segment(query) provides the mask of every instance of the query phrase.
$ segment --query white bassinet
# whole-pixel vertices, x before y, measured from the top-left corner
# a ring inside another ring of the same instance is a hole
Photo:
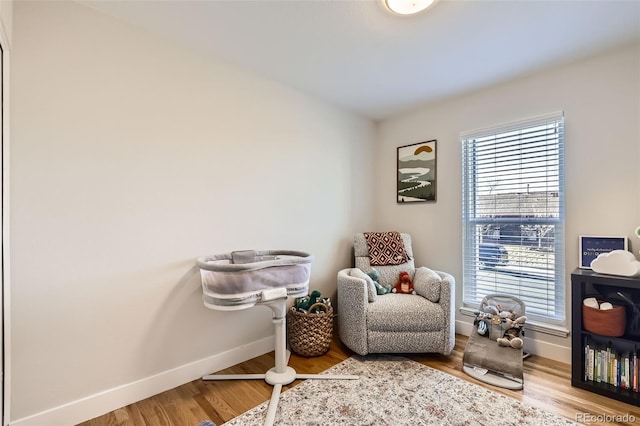
[[[358,379],[353,375],[309,374],[299,374],[292,368],[287,366],[290,353],[286,348],[286,323],[287,297],[302,297],[308,294],[312,256],[304,252],[284,250],[264,251],[247,250],[199,258],[196,263],[201,272],[203,300],[206,307],[218,310],[238,310],[263,305],[272,309],[275,335],[275,367],[262,374],[220,375],[204,375],[203,380],[263,379],[274,387],[265,419],[265,425],[270,426],[274,424],[279,396],[283,386],[291,383],[297,379]]]
[[[308,294],[311,265],[313,258],[310,254],[298,251],[284,250],[258,251],[248,250],[197,258],[197,265],[200,269],[204,303],[208,308],[222,310],[237,310],[249,308],[263,300],[263,292],[268,292],[274,289],[286,289],[286,295],[292,297],[301,297]]]

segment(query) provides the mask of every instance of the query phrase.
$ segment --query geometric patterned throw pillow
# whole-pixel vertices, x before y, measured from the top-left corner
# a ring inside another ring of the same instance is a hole
[[[369,232],[364,234],[368,247],[370,263],[372,266],[393,265],[398,265],[408,262],[409,258],[404,246],[403,241],[399,232]]]

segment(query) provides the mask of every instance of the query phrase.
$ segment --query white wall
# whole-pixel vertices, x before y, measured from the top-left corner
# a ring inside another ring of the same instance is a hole
[[[462,242],[461,213],[461,144],[459,136],[462,131],[479,129],[561,110],[565,112],[566,215],[567,314],[569,317],[570,273],[578,266],[578,236],[582,234],[601,235],[628,235],[637,255],[640,243],[632,232],[640,223],[640,98],[640,46],[635,45],[533,75],[423,108],[382,122],[378,126],[375,185],[379,194],[388,194],[375,200],[376,224],[380,229],[396,229],[413,233],[417,263],[452,272],[457,280],[457,305],[461,307],[462,277],[461,246]],[[436,204],[399,205],[394,201],[396,148],[400,146],[437,138],[438,191]],[[528,333],[530,349],[536,353],[570,362],[570,338],[559,338],[540,333]],[[458,315],[459,326],[470,323],[470,318]]]
[[[273,347],[271,313],[266,307],[228,314],[203,308],[195,257],[241,249],[299,249],[314,254],[311,285],[328,295],[334,293],[336,271],[349,265],[352,234],[370,227],[371,142],[374,138],[374,123],[218,61],[206,60],[73,2],[28,1],[14,4],[11,118],[11,336],[11,424],[71,424],[160,391],[237,362]]]
[[[8,184],[9,180],[8,165],[9,129],[9,104],[10,56],[12,33],[12,11],[13,5],[12,1],[5,0],[0,2],[0,43],[2,47],[2,78],[0,90],[2,94],[2,117],[1,121],[2,129],[2,152],[0,156],[2,167],[2,195],[3,206],[8,206]],[[3,262],[2,275],[2,282],[3,290],[0,294],[0,304],[3,314],[1,319],[0,340],[2,344],[9,339],[8,325],[4,315],[10,312],[9,298],[4,290],[10,279],[9,266],[9,250],[3,250],[2,258]],[[0,383],[0,403],[2,407],[2,413],[0,417],[0,422],[4,425],[4,419],[9,412],[5,389],[6,382],[10,380],[10,374],[5,368],[5,363],[9,358],[4,350],[0,354],[0,375],[2,379]],[[2,227],[0,231],[0,239],[4,247],[9,247],[8,230],[9,214],[3,208]]]
[[[11,43],[12,39],[13,15],[13,0],[0,0],[0,19],[2,22],[2,29],[3,37],[5,37],[8,45],[3,48],[7,49],[10,48]]]

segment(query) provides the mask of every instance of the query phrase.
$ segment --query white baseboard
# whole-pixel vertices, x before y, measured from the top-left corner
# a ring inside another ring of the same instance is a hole
[[[524,350],[532,354],[564,363],[571,364],[571,348],[540,340],[529,338],[525,338]],[[474,328],[471,322],[456,320],[456,333],[462,334],[468,337]]]
[[[274,350],[275,338],[273,336],[218,354],[127,384],[116,387],[36,414],[9,422],[9,426],[66,426],[80,423],[133,403],[163,392],[197,379],[205,375],[224,369]]]

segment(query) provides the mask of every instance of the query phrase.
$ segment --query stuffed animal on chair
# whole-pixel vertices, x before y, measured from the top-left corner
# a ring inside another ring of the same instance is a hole
[[[380,284],[380,275],[378,271],[374,268],[372,268],[367,274],[372,280],[376,289],[377,294],[379,295],[383,295],[389,293],[392,289],[390,285],[384,285]]]
[[[503,335],[503,337],[496,339],[498,345],[502,346],[511,347],[517,349],[521,348],[523,345],[523,341],[521,337],[522,327],[526,321],[526,316],[521,316],[514,320],[508,319],[504,319],[505,323],[508,328]]]
[[[417,294],[413,286],[413,283],[410,276],[408,272],[400,272],[398,281],[394,285],[391,290],[393,293],[406,294]]]

